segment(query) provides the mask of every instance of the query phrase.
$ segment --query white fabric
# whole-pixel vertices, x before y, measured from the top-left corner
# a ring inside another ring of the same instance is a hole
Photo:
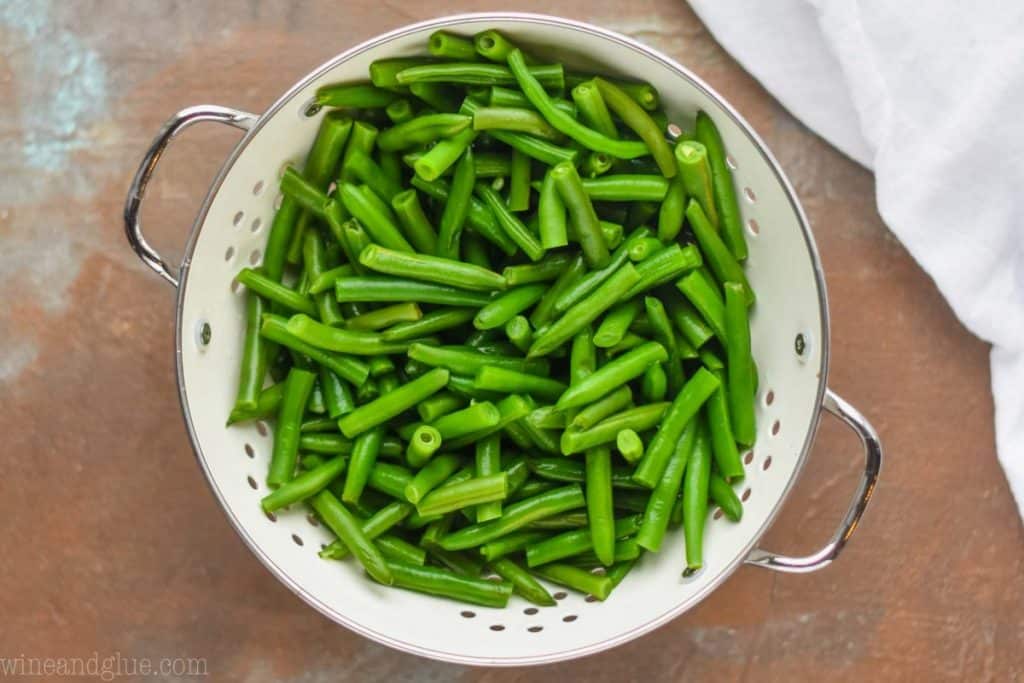
[[[974,333],[992,344],[991,371],[996,413],[996,447],[1019,507],[1024,515],[1024,220],[1024,4],[1015,0],[912,2],[885,0],[776,0],[752,3],[743,0],[691,0],[691,4],[721,44],[797,117],[852,158],[875,171],[878,206],[882,218],[934,280],[962,322]],[[950,400],[957,400],[955,378],[950,378]]]

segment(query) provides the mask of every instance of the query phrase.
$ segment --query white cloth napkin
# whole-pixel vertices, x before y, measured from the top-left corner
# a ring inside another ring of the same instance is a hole
[[[991,370],[995,406],[997,450],[1020,510],[1024,516],[1024,2],[1017,0],[910,2],[887,0],[775,0],[766,3],[737,0],[690,0],[693,7],[721,44],[798,118],[852,158],[875,171],[879,214],[931,276],[963,324],[992,345]]]

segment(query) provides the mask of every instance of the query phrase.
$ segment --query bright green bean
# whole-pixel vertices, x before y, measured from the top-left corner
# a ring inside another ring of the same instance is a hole
[[[605,566],[611,565],[614,559],[615,543],[614,516],[612,498],[611,451],[605,444],[585,452],[585,491],[589,524],[594,552]]]
[[[624,385],[595,401],[581,410],[571,421],[571,427],[580,430],[586,430],[612,415],[632,405],[632,393],[628,385]]]
[[[388,562],[387,566],[391,573],[396,587],[488,607],[504,608],[513,590],[513,584],[505,582],[497,582],[459,575],[444,569],[426,566],[420,567],[394,562]]]
[[[365,83],[334,84],[322,87],[317,90],[315,100],[317,105],[324,107],[351,108],[361,109],[385,107],[397,98],[397,94]]]
[[[745,290],[741,284],[732,282],[724,283],[725,297],[726,348],[727,360],[727,394],[729,401],[729,411],[735,440],[745,446],[752,446],[756,437],[752,361],[749,323],[747,316]]]
[[[447,286],[393,277],[373,275],[343,278],[339,278],[335,284],[335,294],[340,302],[416,302],[463,307],[464,306],[482,307],[488,303],[489,298],[486,294]]]
[[[394,391],[359,407],[339,420],[339,428],[347,437],[352,438],[395,417],[444,387],[449,377],[449,372],[442,368],[435,368],[422,376],[400,387]]]
[[[406,85],[421,82],[428,82],[469,85],[508,85],[515,84],[518,78],[509,68],[501,65],[470,62],[450,62],[444,63],[411,67],[398,73],[396,77],[400,85]],[[564,73],[561,64],[554,64],[526,67],[526,74],[543,88],[558,90],[564,88]]]
[[[633,297],[666,283],[677,279],[685,273],[701,266],[702,260],[700,251],[693,244],[682,248],[678,243],[673,243],[650,257],[635,265],[640,279],[630,290],[623,294],[624,299]]]
[[[732,175],[727,162],[725,149],[719,132],[711,118],[705,112],[701,111],[697,114],[695,130],[697,138],[704,146],[707,152],[707,158],[711,169],[715,206],[719,216],[723,239],[736,259],[742,261],[746,260],[748,251],[743,232],[742,219],[736,198]]]
[[[475,181],[475,169],[472,150],[467,148],[456,165],[450,192],[446,201],[440,224],[436,255],[452,259],[458,259],[461,233],[466,222]]]
[[[628,409],[606,418],[589,429],[579,431],[572,429],[566,430],[562,435],[560,447],[563,454],[568,455],[584,451],[602,444],[614,442],[622,429],[632,429],[639,433],[652,429],[660,423],[670,404],[666,402],[650,404]]]
[[[483,366],[494,366],[531,374],[544,375],[548,374],[549,365],[544,359],[526,359],[494,355],[448,347],[429,346],[421,344],[412,344],[407,352],[410,358],[434,367],[443,367],[449,369],[452,373],[463,376],[474,376]]]
[[[741,500],[736,494],[731,485],[716,472],[711,472],[709,482],[709,496],[711,500],[721,507],[724,513],[731,521],[738,522],[742,518],[743,508]]]
[[[571,94],[583,122],[591,128],[612,139],[618,139],[620,136],[606,105],[596,85],[589,81],[578,84],[572,89]]]
[[[508,208],[497,193],[491,187],[477,182],[474,190],[477,196],[482,199],[496,218],[501,228],[532,261],[537,262],[544,254],[544,249],[530,230]]]
[[[433,226],[424,212],[420,203],[415,189],[408,189],[394,195],[391,200],[391,205],[401,224],[407,238],[419,253],[436,254],[438,236]]]
[[[391,571],[379,551],[363,532],[359,521],[329,490],[322,490],[310,499],[311,505],[326,525],[339,537],[374,580],[385,585],[391,585],[394,581]]]
[[[383,428],[378,427],[362,433],[355,439],[343,489],[342,500],[347,503],[354,503],[358,501],[373,469],[379,452],[384,433]]]
[[[561,410],[565,410],[588,405],[609,394],[634,379],[641,376],[648,367],[665,361],[668,356],[665,347],[656,342],[647,342],[607,363],[586,378],[568,388],[557,401],[556,407]]]
[[[293,479],[297,458],[301,426],[302,415],[316,379],[316,374],[293,367],[289,372],[277,417],[271,461],[267,477],[268,486],[275,488]]]
[[[478,56],[473,40],[442,30],[431,33],[428,43],[428,49],[432,55],[448,59],[470,61],[476,60]]]
[[[622,120],[624,124],[641,138],[666,178],[672,178],[677,174],[677,168],[672,151],[665,139],[663,131],[650,116],[630,95],[617,85],[600,77],[595,77],[593,81],[599,90],[608,108]],[[630,158],[622,155],[613,155],[622,158]]]
[[[309,498],[324,488],[344,472],[347,462],[344,457],[339,456],[328,461],[313,470],[303,473],[282,485],[261,500],[261,506],[265,512],[272,512]]]
[[[576,484],[548,491],[508,506],[501,518],[480,524],[471,525],[450,534],[442,539],[441,546],[448,550],[459,550],[478,546],[520,529],[535,521],[584,506],[585,500],[581,488]]]
[[[610,594],[613,588],[612,580],[607,576],[600,576],[578,567],[566,564],[552,563],[532,570],[540,577],[580,592],[592,595],[599,600],[605,600]]]
[[[659,552],[669,523],[672,510],[680,490],[685,470],[694,447],[697,431],[697,420],[691,420],[684,429],[666,465],[665,470],[649,498],[644,512],[643,521],[636,539],[639,546],[652,552]]]
[[[443,443],[443,438],[441,432],[431,425],[419,425],[412,433],[406,452],[406,460],[412,467],[421,467],[432,458]],[[418,502],[418,498],[414,500],[407,494],[407,498],[414,503]]]
[[[620,343],[629,330],[630,326],[640,311],[640,302],[636,299],[629,299],[615,306],[605,315],[594,336],[594,345],[603,348],[610,348]]]
[[[440,485],[459,469],[463,461],[459,456],[452,454],[444,454],[436,457],[420,469],[405,489],[405,497],[410,503],[417,504],[428,494]]]
[[[566,385],[559,381],[550,378],[538,376],[497,367],[485,366],[476,373],[473,384],[479,389],[487,391],[504,392],[511,392],[530,395],[539,399],[555,400],[566,391]]]
[[[708,505],[709,485],[712,458],[710,441],[704,424],[698,427],[696,438],[687,463],[683,486],[683,523],[685,543],[685,551],[688,571],[694,571],[703,565],[703,536],[706,523]]]
[[[483,330],[499,328],[514,317],[530,308],[540,299],[548,288],[545,284],[530,284],[511,289],[495,298],[479,310],[473,321],[474,327]]]
[[[359,260],[365,267],[377,272],[450,286],[468,290],[489,291],[504,289],[508,284],[502,275],[477,266],[450,259],[428,255],[395,251],[375,245],[369,245],[359,254]]]

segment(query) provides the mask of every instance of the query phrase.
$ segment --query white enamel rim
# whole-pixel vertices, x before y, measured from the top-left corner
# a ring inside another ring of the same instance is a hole
[[[626,36],[588,24],[558,17],[526,13],[502,12],[453,15],[406,26],[376,37],[346,51],[320,66],[297,83],[263,113],[235,147],[223,165],[206,196],[188,237],[179,273],[179,285],[176,308],[175,357],[180,403],[191,443],[207,481],[232,525],[249,548],[274,576],[308,604],[330,619],[368,638],[396,649],[425,657],[466,665],[517,666],[545,664],[581,657],[615,647],[656,629],[697,604],[726,580],[745,561],[774,520],[802,471],[817,429],[827,385],[830,339],[826,286],[820,260],[807,218],[791,184],[763,141],[741,115],[707,84],[673,59]],[[821,328],[814,333],[819,347],[818,386],[814,412],[792,475],[771,511],[748,545],[703,589],[639,627],[584,647],[537,656],[488,659],[428,648],[390,637],[386,634],[366,627],[338,612],[301,587],[264,552],[234,515],[211,474],[194,426],[185,385],[182,357],[185,336],[182,317],[192,257],[201,229],[214,198],[238,157],[267,121],[311,81],[344,61],[398,37],[428,28],[438,29],[469,23],[484,23],[507,21],[553,25],[593,35],[626,47],[669,68],[717,103],[752,142],[774,174],[798,220],[813,270],[818,297]]]

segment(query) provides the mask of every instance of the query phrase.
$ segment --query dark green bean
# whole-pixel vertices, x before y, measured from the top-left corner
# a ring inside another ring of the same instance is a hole
[[[340,354],[332,353],[316,347],[300,339],[288,331],[288,321],[284,318],[265,313],[261,330],[262,336],[308,357],[317,363],[327,367],[340,377],[359,387],[369,376],[369,367],[364,363],[354,358]]]
[[[332,432],[337,430],[336,420],[326,416],[322,417],[308,418],[303,421],[300,428],[301,434],[311,433]]]
[[[480,553],[489,562],[523,550],[530,545],[541,541],[549,537],[548,532],[525,530],[510,533],[500,538],[480,546]]]
[[[560,457],[534,457],[526,460],[527,467],[540,478],[556,481],[584,483],[585,479],[585,467],[577,460]],[[613,486],[618,489],[644,490],[642,486],[632,481],[632,469],[624,467],[617,467],[612,471],[611,478]]]
[[[585,492],[590,532],[594,551],[600,561],[606,566],[613,564],[615,552],[615,535],[612,490],[611,451],[605,444],[587,451],[585,455]]]
[[[267,277],[277,282],[281,281],[288,250],[294,234],[298,217],[303,213],[298,203],[293,198],[285,196],[274,216],[264,252],[263,270]]]
[[[243,268],[236,277],[237,281],[252,291],[254,295],[258,295],[278,304],[284,308],[314,316],[318,315],[317,308],[312,300],[290,288],[271,280],[252,268]]]
[[[246,329],[240,366],[238,386],[235,403],[228,424],[243,418],[244,414],[254,412],[258,409],[265,375],[268,353],[265,347],[266,343],[260,333],[260,327],[265,308],[264,300],[253,290],[247,293],[246,310]]]
[[[682,336],[691,346],[704,352],[703,345],[714,336],[714,332],[704,321],[701,315],[689,301],[665,293],[661,298],[665,303],[672,321]]]
[[[339,428],[347,436],[351,438],[387,421],[414,406],[420,401],[435,393],[447,384],[449,372],[442,368],[435,368],[422,376],[400,387],[394,391],[359,407],[339,420]]]
[[[584,451],[602,444],[614,442],[619,432],[624,429],[632,429],[640,434],[659,425],[670,403],[654,403],[625,410],[606,418],[589,429],[579,431],[572,429],[566,430],[562,435],[560,447],[563,454],[568,455]]]
[[[289,319],[286,325],[286,330],[297,338],[315,347],[331,351],[357,355],[376,355],[402,352],[407,349],[409,342],[385,342],[378,333],[358,330],[336,328],[325,325],[303,314],[296,314]]]
[[[596,76],[593,80],[609,109],[621,119],[623,123],[641,138],[666,178],[672,178],[677,174],[677,168],[672,151],[665,139],[663,129],[658,126],[647,112],[626,92],[612,82]],[[630,158],[622,155],[613,155],[622,158]]]
[[[545,537],[526,545],[526,555],[528,566],[532,568],[581,554],[593,549],[593,540],[589,528],[569,531],[553,536]],[[623,538],[634,534],[640,529],[641,515],[632,515],[612,521],[611,529],[612,543],[617,538]]]
[[[339,377],[330,369],[321,365],[318,369],[318,380],[323,394],[328,416],[334,420],[349,412],[355,408],[355,401],[350,385]]]
[[[556,301],[577,284],[583,277],[586,270],[585,262],[581,254],[577,254],[566,268],[539,301],[529,317],[530,323],[537,329],[549,322],[556,312]]]
[[[303,263],[311,283],[324,274],[328,270],[326,248],[318,230],[311,230],[306,233],[303,248]],[[337,301],[330,292],[314,295],[316,314],[324,324],[333,325],[340,325],[345,321]]]
[[[459,92],[456,88],[444,84],[423,82],[425,83],[415,83],[409,86],[409,91],[415,96],[437,111],[451,113],[458,111],[459,107]]]
[[[475,171],[472,150],[467,148],[456,166],[450,193],[446,201],[440,224],[440,230],[437,251],[437,255],[453,259],[458,258],[461,233],[467,217],[475,180]]]
[[[650,443],[632,479],[652,490],[661,478],[674,448],[687,424],[696,416],[701,406],[719,386],[719,380],[705,368],[700,368],[687,382],[673,401],[662,422]]]
[[[502,275],[471,264],[463,263],[456,260],[428,255],[395,251],[375,245],[370,245],[363,249],[359,256],[360,263],[371,270],[382,273],[440,284],[468,290],[489,291],[504,289],[508,284]]]
[[[357,180],[369,187],[372,192],[385,201],[390,202],[392,198],[402,190],[400,180],[389,177],[377,163],[361,150],[355,150],[349,157],[348,161],[353,180]]]
[[[483,293],[469,291],[452,287],[392,277],[374,275],[357,277],[339,278],[335,284],[335,294],[340,302],[415,302],[445,305],[482,307],[488,303],[489,297]]]
[[[585,500],[581,489],[577,484],[552,490],[518,502],[508,506],[501,518],[488,522],[469,526],[452,533],[442,539],[441,546],[448,550],[459,550],[478,546],[520,529],[533,521],[585,506]]]
[[[746,260],[748,251],[743,232],[742,219],[736,198],[732,175],[727,162],[724,146],[719,132],[713,121],[704,111],[697,113],[695,130],[697,139],[704,145],[711,170],[715,204],[720,220],[723,239],[736,259],[740,261]]]
[[[627,240],[617,247],[612,254],[608,265],[601,269],[593,271],[578,279],[574,285],[566,288],[556,298],[554,309],[558,312],[563,312],[591,293],[629,260],[629,251],[633,245],[649,236],[651,231],[644,226],[634,231]]]
[[[410,504],[398,501],[394,501],[383,506],[361,524],[361,529],[364,535],[370,540],[377,539],[408,517],[414,509]],[[350,554],[347,546],[339,540],[330,544],[319,553],[320,558],[342,560]]]
[[[517,248],[516,244],[505,234],[498,224],[494,216],[482,201],[472,197],[470,201],[466,220],[469,226],[486,239],[499,247],[502,251],[508,255],[514,254]],[[447,183],[441,180],[427,181],[417,175],[412,177],[411,184],[430,196],[441,201],[447,202],[450,194],[450,189]]]
[[[734,437],[730,419],[730,413],[724,376],[722,369],[714,372],[721,382],[719,387],[708,400],[706,412],[715,463],[724,478],[728,481],[741,479],[744,475],[744,467]]]

